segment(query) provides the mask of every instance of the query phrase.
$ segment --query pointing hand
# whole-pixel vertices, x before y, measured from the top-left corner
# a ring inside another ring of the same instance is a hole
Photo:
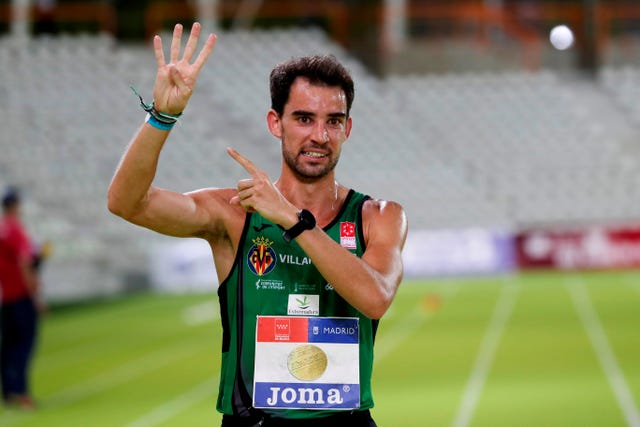
[[[240,180],[237,187],[239,194],[231,199],[231,203],[240,205],[248,212],[252,212],[256,211],[269,220],[286,228],[291,227],[297,220],[297,213],[298,209],[287,200],[281,193],[265,172],[260,169],[251,161],[232,148],[227,148],[227,153],[247,171],[251,176],[251,178]]]

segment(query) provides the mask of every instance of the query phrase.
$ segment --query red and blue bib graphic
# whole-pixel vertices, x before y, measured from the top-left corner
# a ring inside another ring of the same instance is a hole
[[[254,382],[254,407],[261,408],[335,410],[351,410],[360,408],[359,360],[359,318],[298,317],[258,316],[257,323]]]

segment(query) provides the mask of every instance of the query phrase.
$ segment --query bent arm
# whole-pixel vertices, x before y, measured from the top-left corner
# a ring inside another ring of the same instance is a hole
[[[394,298],[402,278],[403,270],[401,253],[407,234],[407,219],[401,206],[394,202],[368,201],[363,208],[363,219],[367,247],[361,259],[339,245],[318,227],[304,232],[297,237],[296,241],[308,255],[323,276],[345,300],[369,318],[378,319],[387,311]]]
[[[188,237],[200,234],[208,222],[208,218],[205,211],[198,207],[197,199],[191,194],[182,194],[158,188],[152,185],[156,173],[159,156],[163,145],[167,138],[169,132],[157,129],[150,125],[145,123],[139,130],[129,145],[113,177],[108,190],[108,209],[113,213],[133,223],[164,234],[181,237]]]
[[[159,129],[146,122],[139,130],[129,145],[115,173],[108,190],[108,207],[111,212],[135,224],[146,227],[164,234],[183,237],[199,235],[210,221],[203,203],[198,203],[198,193],[180,194],[152,186],[161,150],[169,134],[169,130]],[[175,115],[184,111],[195,86],[198,75],[213,49],[216,40],[215,35],[210,34],[196,59],[192,62],[201,28],[199,23],[194,23],[181,59],[180,54],[183,25],[175,25],[171,43],[169,62],[166,63],[160,36],[154,36],[154,51],[158,67],[154,87],[154,107],[158,112]]]

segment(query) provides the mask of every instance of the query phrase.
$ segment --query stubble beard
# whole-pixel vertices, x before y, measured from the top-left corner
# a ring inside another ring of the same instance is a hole
[[[298,152],[297,153],[293,153],[286,150],[283,144],[282,153],[285,163],[294,174],[303,182],[313,182],[325,177],[331,173],[335,168],[339,160],[339,156],[334,156],[332,151],[328,154],[329,161],[325,166],[318,165],[314,166],[304,165],[302,159],[301,161],[302,154]]]

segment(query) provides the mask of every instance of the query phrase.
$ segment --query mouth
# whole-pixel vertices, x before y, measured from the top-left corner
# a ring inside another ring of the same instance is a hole
[[[312,158],[317,159],[328,157],[328,155],[329,154],[325,153],[310,151],[304,151],[300,154],[303,156]]]

